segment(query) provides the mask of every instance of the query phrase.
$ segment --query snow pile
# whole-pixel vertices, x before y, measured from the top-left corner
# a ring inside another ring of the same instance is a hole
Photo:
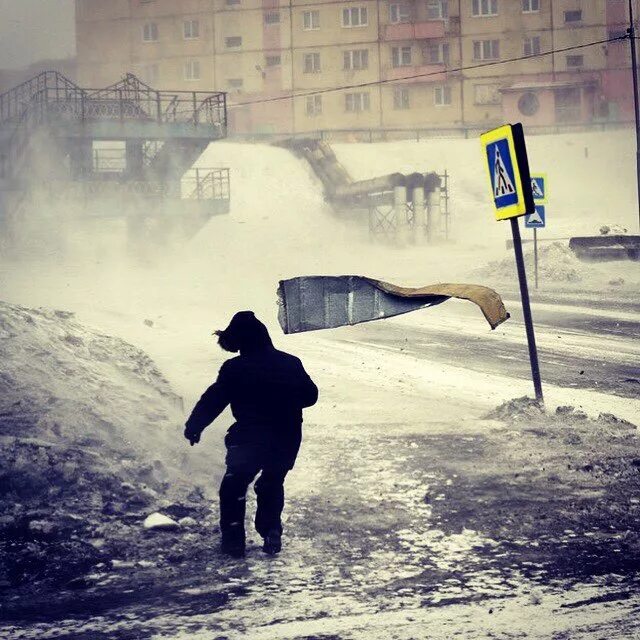
[[[58,579],[82,570],[97,560],[97,549],[84,541],[109,528],[110,518],[140,526],[148,513],[193,490],[189,484],[180,484],[187,448],[182,437],[183,404],[146,354],[122,340],[94,332],[77,322],[69,312],[28,309],[0,302],[0,509],[0,579],[15,584],[40,578]]]
[[[121,458],[120,463],[126,469],[125,459],[144,458],[153,463],[156,470],[149,475],[159,481],[164,479],[160,460],[176,462],[175,454],[167,460],[164,452],[174,450],[182,418],[182,400],[174,393],[149,357],[137,348],[117,338],[100,334],[86,328],[74,320],[73,314],[64,311],[36,310],[0,303],[0,348],[3,364],[0,392],[3,419],[0,434],[38,440],[50,445],[62,445],[99,452],[101,460],[110,457]]]
[[[529,420],[539,418],[545,415],[544,408],[538,400],[525,396],[517,398],[506,401],[485,415],[483,419],[494,420],[510,421]]]
[[[561,242],[555,242],[541,245],[538,250],[538,271],[540,279],[553,282],[580,282],[585,275],[585,266],[575,256],[568,246]],[[476,274],[480,276],[489,277],[501,281],[512,280],[517,278],[515,259],[512,254],[501,260],[489,262],[486,266],[477,269]],[[524,252],[525,265],[528,274],[533,275],[534,265],[534,256],[533,247]]]
[[[607,412],[599,412],[596,418],[592,418],[583,410],[572,405],[564,405],[558,406],[553,414],[545,412],[545,406],[533,398],[524,396],[506,401],[485,415],[483,419],[498,420],[506,422],[534,423],[551,427],[558,426],[584,426],[596,428],[602,432],[619,432],[623,430],[631,431],[637,429],[636,425],[626,420]]]
[[[602,235],[624,235],[628,233],[628,229],[621,225],[613,224],[609,225],[607,224],[599,227],[599,233]]]

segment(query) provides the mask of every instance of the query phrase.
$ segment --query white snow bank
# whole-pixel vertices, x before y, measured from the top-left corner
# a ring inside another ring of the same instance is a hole
[[[557,282],[579,282],[592,271],[588,266],[578,260],[566,243],[555,242],[540,246],[538,253],[538,276],[546,281]],[[498,261],[492,261],[477,270],[479,276],[489,276],[497,280],[517,280],[517,273],[513,256],[508,256]],[[529,245],[524,253],[526,271],[532,276],[534,270],[535,262],[533,247]]]
[[[181,398],[174,393],[151,359],[143,352],[122,340],[90,330],[75,320],[72,314],[62,311],[36,310],[0,303],[0,405],[2,449],[8,453],[17,443],[33,442],[56,451],[83,451],[90,466],[123,479],[145,480],[156,486],[170,486],[177,481],[186,462],[189,448],[182,436],[183,412]],[[211,459],[208,463],[202,470],[210,471]],[[74,469],[73,479],[78,480]],[[78,469],[81,477],[85,471]]]

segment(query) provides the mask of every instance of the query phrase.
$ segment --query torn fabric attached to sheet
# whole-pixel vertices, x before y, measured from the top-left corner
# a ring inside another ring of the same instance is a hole
[[[466,299],[479,306],[492,329],[510,318],[498,293],[491,289],[480,285],[444,283],[417,288],[402,287],[381,281],[360,276],[303,276],[281,281],[278,288],[279,304],[279,320],[284,332],[288,334],[314,330],[333,328],[385,318],[440,304],[451,298]]]

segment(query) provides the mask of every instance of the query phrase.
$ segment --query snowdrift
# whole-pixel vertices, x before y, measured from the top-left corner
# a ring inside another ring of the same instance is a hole
[[[176,452],[182,417],[182,400],[174,393],[148,356],[123,340],[93,332],[74,320],[73,314],[61,311],[36,310],[0,303],[0,351],[3,363],[0,381],[1,435],[5,443],[12,438],[55,447],[68,447],[96,454],[97,465],[107,467],[113,460],[117,466],[109,469],[128,475],[126,460],[145,459],[158,470],[148,475],[160,483],[175,478],[175,470],[181,462]]]
[[[539,273],[541,278],[549,282],[581,282],[586,275],[590,275],[590,270],[584,266],[567,245],[561,242],[553,242],[539,247]],[[477,269],[477,275],[491,278],[497,281],[506,281],[518,279],[513,255],[509,255],[500,261],[491,261],[486,265]],[[533,247],[527,245],[524,252],[526,271],[532,276],[534,268],[534,254]]]
[[[158,506],[165,507],[195,491],[192,484],[181,479],[192,480],[194,469],[189,469],[188,450],[182,436],[183,413],[181,401],[146,354],[122,340],[84,328],[69,312],[25,308],[0,302],[0,540],[0,577],[11,584],[74,570],[95,562],[96,549],[85,542],[113,520],[136,524]],[[207,466],[215,468],[217,461],[206,460]]]

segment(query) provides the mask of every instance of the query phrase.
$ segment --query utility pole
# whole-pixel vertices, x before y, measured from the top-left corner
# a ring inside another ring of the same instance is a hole
[[[631,57],[633,84],[633,90],[635,117],[636,139],[637,148],[636,157],[637,179],[638,202],[639,224],[640,222],[640,109],[638,91],[637,59],[636,50],[635,30],[632,0],[628,0],[629,14],[629,24],[628,33],[630,41]]]

